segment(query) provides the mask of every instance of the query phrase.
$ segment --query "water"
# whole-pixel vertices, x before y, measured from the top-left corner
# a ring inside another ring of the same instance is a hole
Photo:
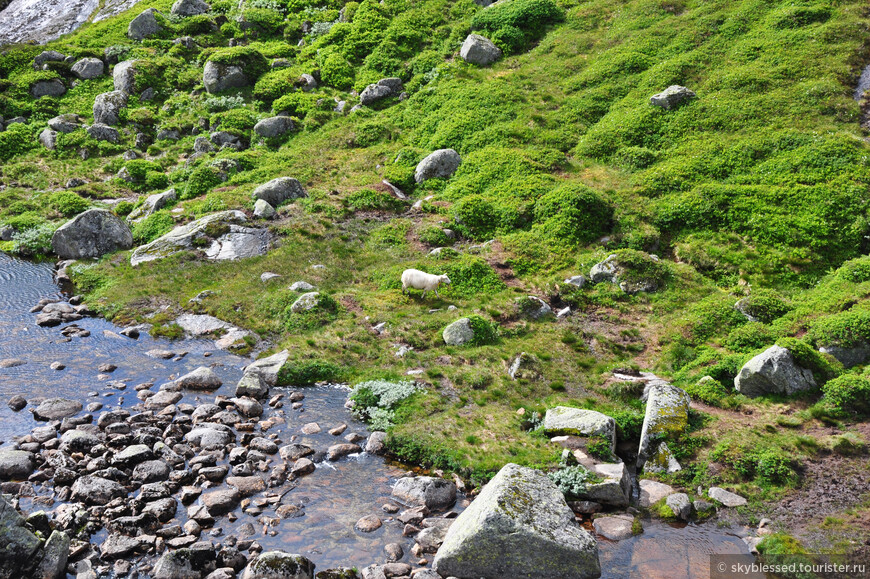
[[[216,349],[209,340],[165,341],[143,335],[138,341],[118,336],[119,328],[99,318],[86,318],[75,323],[91,332],[91,337],[64,339],[57,328],[39,328],[29,310],[41,299],[65,297],[53,279],[52,264],[20,261],[0,252],[0,359],[22,358],[27,364],[0,371],[0,448],[11,445],[14,436],[28,434],[37,423],[27,409],[15,414],[4,403],[15,394],[23,394],[32,403],[37,397],[63,397],[79,400],[85,405],[99,400],[106,408],[121,407],[130,409],[139,403],[132,385],[147,381],[159,384],[203,365],[211,366],[226,384],[212,394],[185,392],[184,403],[212,402],[216,394],[230,395],[248,360]],[[409,555],[414,540],[402,537],[402,525],[381,510],[390,501],[391,486],[406,470],[377,456],[362,454],[331,463],[320,463],[315,473],[267,492],[286,493],[284,502],[303,507],[304,517],[281,519],[268,506],[259,517],[235,510],[238,520],[230,523],[226,516],[216,520],[224,535],[239,534],[245,525],[253,525],[253,538],[266,549],[274,548],[307,555],[320,570],[335,566],[364,566],[385,561],[383,546],[395,542],[404,546],[406,562],[416,562]],[[619,543],[598,539],[604,579],[643,578],[697,579],[709,577],[709,553],[748,553],[741,539],[712,525],[678,527],[648,520],[644,534]],[[279,435],[279,445],[298,441],[321,451],[343,439],[328,434],[328,429],[346,422],[347,431],[367,435],[364,425],[355,420],[344,407],[347,391],[339,387],[305,388],[302,412],[287,407],[277,410],[267,409],[263,419],[280,415],[286,420],[267,431]],[[37,500],[24,498],[21,506],[27,510],[54,509],[52,486],[36,485]],[[109,380],[123,380],[129,387],[119,392],[97,378],[99,365],[108,362],[119,366]],[[385,524],[375,532],[366,534],[354,530],[354,523],[369,514],[378,514]],[[155,360],[144,353],[154,348],[189,352],[180,360]],[[300,433],[301,425],[317,421],[324,431],[311,437]],[[179,505],[174,522],[184,523],[186,509]],[[67,366],[60,372],[48,368],[56,360]],[[91,539],[98,544],[107,534],[103,530]]]
[[[96,0],[12,0],[6,8],[0,12],[0,45],[21,42],[30,42],[45,43],[74,31],[88,21],[96,22],[115,15],[135,5],[139,0]]]
[[[864,94],[870,87],[870,65],[869,65],[863,70],[853,94],[853,98],[857,101],[860,101]]]

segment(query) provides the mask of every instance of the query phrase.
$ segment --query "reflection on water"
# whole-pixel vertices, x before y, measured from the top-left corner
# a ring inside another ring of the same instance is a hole
[[[599,547],[602,570],[602,579],[623,579],[632,578],[655,579],[710,579],[710,554],[748,554],[749,550],[741,538],[728,533],[728,529],[717,529],[714,522],[701,525],[671,525],[657,521],[646,521],[643,534],[616,543],[599,537]]]

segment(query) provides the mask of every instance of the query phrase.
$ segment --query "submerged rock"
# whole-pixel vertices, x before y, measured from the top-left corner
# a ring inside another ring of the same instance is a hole
[[[246,566],[242,575],[241,579],[314,579],[315,564],[301,555],[288,553],[281,551],[268,551],[261,554]]]
[[[486,485],[470,507],[458,516],[448,532],[434,559],[433,568],[442,577],[454,576],[471,578],[520,577],[527,579],[549,579],[556,577],[577,579],[598,578],[601,572],[595,538],[577,525],[562,493],[543,472],[509,463]]]

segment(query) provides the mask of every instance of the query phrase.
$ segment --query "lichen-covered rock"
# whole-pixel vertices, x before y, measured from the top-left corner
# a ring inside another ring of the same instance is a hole
[[[91,475],[86,475],[77,479],[72,486],[72,496],[74,500],[78,500],[90,505],[104,505],[116,498],[126,496],[127,492],[125,488],[117,482],[100,477]]]
[[[95,97],[95,101],[93,107],[93,112],[95,123],[107,125],[117,125],[120,121],[120,111],[127,106],[127,93],[117,90],[100,94]]]
[[[603,479],[600,483],[587,483],[585,492],[578,496],[578,498],[614,507],[628,507],[631,497],[631,481],[630,474],[624,463],[608,463],[592,465],[589,470]]]
[[[108,253],[131,248],[133,244],[132,232],[129,227],[120,217],[104,209],[90,209],[80,214],[57,229],[52,236],[51,243],[53,251],[63,259],[73,259],[96,258]]]
[[[104,63],[99,59],[90,57],[86,57],[76,62],[71,68],[71,72],[78,78],[82,80],[88,80],[97,78],[103,75],[105,67]]]
[[[455,483],[437,477],[422,476],[418,477],[404,477],[397,480],[391,495],[407,505],[424,506],[431,510],[444,510],[455,504],[457,491]]]
[[[49,128],[45,128],[38,136],[38,140],[47,150],[54,150],[56,147],[57,132]]]
[[[141,221],[155,212],[173,203],[177,200],[177,194],[174,188],[161,193],[158,193],[148,196],[142,204],[131,212],[127,217],[127,221],[133,223]]]
[[[469,34],[463,43],[460,50],[460,57],[467,62],[481,66],[488,66],[502,57],[502,51],[492,41],[485,37],[477,34]]]
[[[682,103],[695,97],[697,94],[685,87],[677,85],[672,85],[660,93],[653,95],[650,99],[651,104],[662,108],[668,110],[676,107]]]
[[[475,341],[475,333],[472,327],[470,318],[460,318],[446,327],[443,331],[442,336],[444,341],[447,345],[458,346],[464,345]]]
[[[662,499],[676,492],[671,486],[655,481],[648,479],[643,479],[639,481],[640,496],[639,499],[639,506],[643,508],[648,508]]]
[[[744,497],[728,491],[720,487],[711,487],[708,491],[708,495],[710,498],[715,500],[727,507],[735,507],[744,506],[749,503]]]
[[[261,199],[270,204],[273,208],[277,208],[283,203],[290,200],[307,197],[308,193],[297,179],[289,177],[279,177],[257,187],[252,194],[252,198],[254,201]]]
[[[243,376],[237,384],[235,394],[236,397],[247,396],[254,399],[262,399],[267,397],[269,393],[269,386],[265,381],[261,372],[254,370],[246,370]]]
[[[419,162],[415,169],[415,181],[418,183],[434,178],[449,178],[458,168],[461,163],[461,157],[454,149],[440,149],[433,152]]]
[[[632,529],[634,522],[634,518],[630,515],[612,515],[614,516],[597,517],[594,519],[593,524],[596,533],[612,541],[618,541],[628,539],[634,535]]]
[[[277,116],[264,119],[258,122],[254,127],[254,132],[258,135],[265,138],[273,138],[278,137],[294,130],[295,125],[292,119],[286,116]]]
[[[77,114],[62,114],[50,119],[47,124],[53,130],[60,133],[70,133],[81,128],[82,119]]]
[[[247,223],[247,218],[241,211],[231,210],[208,215],[185,225],[174,228],[173,230],[148,244],[138,247],[131,256],[131,265],[135,266],[140,263],[165,258],[182,251],[200,249],[209,238],[219,238],[229,233],[242,232],[252,228],[242,227],[238,224]],[[219,253],[213,258],[220,259]]]
[[[315,566],[311,561],[301,555],[288,553],[281,551],[268,551],[261,554],[251,562],[245,568],[241,579],[313,579]]]
[[[525,296],[527,297],[516,298],[515,303],[520,315],[530,319],[537,320],[543,319],[553,315],[553,309],[543,300],[536,296]]]
[[[749,397],[755,397],[771,394],[780,394],[791,395],[799,392],[819,389],[811,370],[799,366],[791,352],[787,349],[780,346],[774,345],[747,362],[734,380],[735,388],[741,393]]]
[[[42,579],[62,579],[67,576],[66,569],[70,548],[70,538],[63,532],[57,530],[53,530],[44,546],[43,551],[42,558],[33,576]]]
[[[547,410],[544,418],[543,429],[548,436],[575,436],[586,437],[599,436],[608,439],[611,444],[611,452],[615,451],[616,437],[616,424],[613,418],[599,412],[591,410],[560,406]]]
[[[214,371],[207,367],[201,366],[171,382],[174,385],[183,388],[198,390],[213,390],[219,388],[222,384],[221,380]]]
[[[647,384],[644,395],[647,399],[645,416],[642,428],[637,464],[638,470],[642,469],[648,472],[672,472],[679,470],[679,466],[667,446],[666,440],[682,435],[688,424],[689,397],[686,392],[662,380],[655,379]]]
[[[319,306],[321,294],[315,291],[316,292],[309,292],[301,295],[291,306],[291,312],[296,313],[300,313],[313,310]]]
[[[153,579],[201,579],[202,573],[193,566],[193,553],[188,549],[179,549],[174,551],[168,551],[162,555],[156,564],[151,575]]]
[[[452,525],[434,559],[433,569],[443,577],[484,578],[492,579],[507,577],[530,579],[550,579],[554,577],[569,579],[598,578],[601,572],[595,538],[577,525],[562,493],[543,472],[509,463],[484,487],[480,494]]]
[[[666,497],[666,504],[677,518],[686,521],[688,521],[691,517],[693,506],[687,494],[683,493],[675,493]]]
[[[140,41],[148,37],[159,33],[163,29],[156,16],[160,12],[153,8],[148,8],[132,20],[129,25],[127,35],[131,39]]]

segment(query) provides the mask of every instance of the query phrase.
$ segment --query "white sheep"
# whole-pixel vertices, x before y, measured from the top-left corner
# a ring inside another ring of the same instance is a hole
[[[405,294],[406,290],[410,288],[423,290],[423,298],[425,298],[427,292],[434,289],[436,296],[438,296],[438,287],[443,284],[448,285],[452,283],[447,275],[437,275],[429,274],[419,270],[413,269],[406,269],[401,276],[402,286],[402,293]]]

